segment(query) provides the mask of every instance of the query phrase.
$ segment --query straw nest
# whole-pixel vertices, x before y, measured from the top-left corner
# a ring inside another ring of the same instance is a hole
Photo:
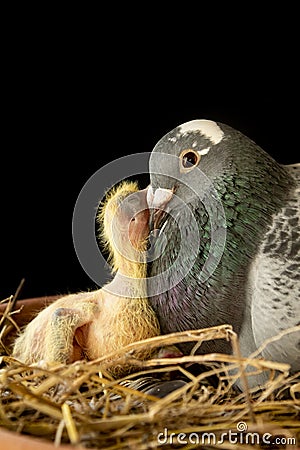
[[[6,309],[0,320],[0,341],[1,359],[0,382],[0,426],[15,432],[50,440],[56,445],[69,444],[86,448],[109,449],[134,449],[179,448],[183,449],[200,448],[236,449],[241,448],[296,448],[300,443],[300,376],[289,376],[289,365],[264,360],[256,354],[247,359],[240,356],[237,336],[229,325],[190,331],[155,337],[129,345],[119,351],[93,361],[46,367],[42,365],[26,366],[11,357],[7,338],[17,326],[14,318],[18,311],[12,311],[14,298],[5,299]],[[178,358],[141,361],[134,356],[135,349],[152,348],[188,342],[195,342],[194,351],[188,356]],[[187,380],[187,384],[163,398],[154,397],[136,389],[148,376],[168,380],[183,378]],[[218,354],[194,355],[203,340],[230,339],[234,355]],[[261,389],[248,389],[246,368],[259,373],[264,371],[268,372],[268,380]],[[113,379],[107,373],[112,364],[130,364],[135,370],[125,378]],[[233,384],[238,376],[242,376],[245,387],[243,394],[234,389]],[[200,364],[205,370],[196,376],[191,369]]]

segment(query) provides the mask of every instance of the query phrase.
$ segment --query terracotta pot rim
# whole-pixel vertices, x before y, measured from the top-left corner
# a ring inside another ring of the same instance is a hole
[[[6,450],[53,450],[57,449],[66,450],[73,450],[80,448],[80,447],[67,444],[63,444],[59,446],[55,446],[54,443],[45,439],[34,436],[31,436],[11,431],[0,426],[0,436],[1,448],[4,448]]]

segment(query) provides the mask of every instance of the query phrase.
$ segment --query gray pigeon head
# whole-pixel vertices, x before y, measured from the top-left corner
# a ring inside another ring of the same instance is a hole
[[[198,168],[213,184],[218,180],[224,179],[237,172],[243,173],[244,169],[249,177],[252,171],[259,174],[263,177],[265,172],[272,168],[276,163],[269,155],[254,142],[240,132],[227,125],[209,120],[192,120],[175,128],[160,139],[153,149],[149,164],[151,183],[154,195],[155,190],[160,188],[169,190],[189,203],[192,194],[188,187],[194,175],[193,171]],[[199,176],[199,172],[194,176]]]
[[[153,220],[151,225],[157,228],[163,223],[163,216],[162,211],[168,212],[180,208],[186,205],[197,205],[205,199],[216,197],[222,202],[228,221],[228,226],[240,226],[240,219],[233,224],[230,221],[233,206],[237,206],[241,212],[253,207],[252,221],[258,220],[262,215],[274,213],[285,197],[290,182],[284,167],[276,162],[270,155],[249,138],[226,124],[219,123],[209,120],[192,120],[175,128],[161,138],[155,146],[151,154],[149,164],[151,185],[148,190],[148,205],[154,210],[159,211],[159,220]],[[245,217],[239,216],[244,221]]]

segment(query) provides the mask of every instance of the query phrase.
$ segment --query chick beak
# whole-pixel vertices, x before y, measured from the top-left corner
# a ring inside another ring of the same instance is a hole
[[[173,195],[173,190],[161,188],[156,189],[153,193],[153,187],[150,185],[147,192],[147,200],[148,206],[150,210],[150,216],[149,223],[150,231],[154,231],[154,235],[158,233],[159,226],[162,219],[166,211],[166,206],[170,201]]]

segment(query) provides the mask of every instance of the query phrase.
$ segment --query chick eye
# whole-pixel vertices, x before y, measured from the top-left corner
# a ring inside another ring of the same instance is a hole
[[[182,169],[185,173],[191,170],[199,163],[200,159],[201,158],[199,154],[193,150],[189,149],[187,149],[182,152],[180,156]]]

